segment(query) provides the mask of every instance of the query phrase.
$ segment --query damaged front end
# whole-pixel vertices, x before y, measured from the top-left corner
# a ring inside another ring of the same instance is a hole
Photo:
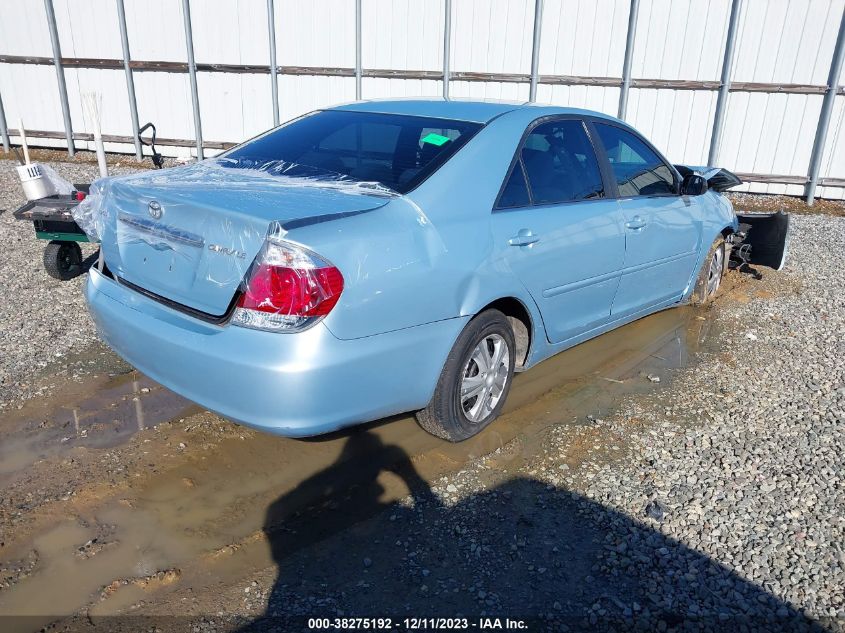
[[[753,265],[766,266],[775,270],[782,270],[787,257],[789,237],[789,214],[781,211],[770,213],[737,214],[739,225],[738,230],[727,239],[731,249],[730,262],[732,268],[744,272],[749,272],[760,278],[760,273],[753,269]],[[741,179],[731,171],[719,167],[675,165],[683,178],[696,173],[706,180],[708,189],[721,193],[742,183]]]
[[[743,272],[750,272],[759,278],[759,273],[753,269],[753,265],[762,265],[780,271],[785,264],[788,252],[790,215],[782,211],[773,213],[737,214],[739,225],[738,231],[730,236],[731,250],[731,262],[734,268]]]

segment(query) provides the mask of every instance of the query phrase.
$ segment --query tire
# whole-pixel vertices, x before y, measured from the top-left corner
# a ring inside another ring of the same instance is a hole
[[[693,292],[692,301],[693,305],[702,305],[713,300],[717,294],[725,271],[727,267],[727,250],[724,238],[720,235],[711,246],[699,272]]]
[[[503,313],[492,309],[481,313],[471,320],[460,334],[447,359],[440,376],[432,399],[426,408],[417,412],[417,420],[422,428],[433,435],[452,442],[462,441],[478,433],[498,417],[506,401],[514,375],[515,355],[515,341],[512,327]],[[462,396],[462,388],[480,389],[476,395]],[[497,368],[491,371],[487,369],[492,359]]]
[[[77,242],[53,240],[49,242],[44,251],[43,262],[47,273],[55,279],[63,281],[73,279],[82,273],[82,250]]]

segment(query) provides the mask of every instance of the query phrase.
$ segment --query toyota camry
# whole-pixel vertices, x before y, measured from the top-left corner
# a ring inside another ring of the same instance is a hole
[[[244,424],[287,436],[309,436],[411,410],[425,430],[455,442],[477,434],[501,413],[514,376],[558,352],[655,311],[691,301],[705,302],[714,297],[743,228],[722,190],[741,182],[727,170],[671,165],[651,143],[626,123],[598,112],[532,104],[418,99],[358,102],[310,113],[273,129],[214,158],[184,167],[98,181],[75,217],[101,245],[100,260],[86,283],[87,302],[102,338],[122,357],[158,382],[213,411]],[[782,241],[764,246],[769,265],[779,268],[786,253]]]

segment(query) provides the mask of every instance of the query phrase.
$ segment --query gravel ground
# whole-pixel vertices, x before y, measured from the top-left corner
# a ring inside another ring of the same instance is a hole
[[[807,206],[803,199],[793,196],[766,194],[757,194],[741,192],[728,192],[728,196],[737,210],[768,212],[779,210],[793,213],[810,214],[823,214],[837,216],[845,216],[845,200],[836,200],[816,199],[812,207]]]
[[[306,514],[266,533],[279,564],[216,595],[220,619],[207,619],[198,630],[230,630],[235,622],[252,630],[304,628],[304,616],[376,616],[397,613],[452,616],[505,615],[528,618],[532,630],[845,630],[845,500],[843,444],[845,440],[845,287],[845,219],[822,216],[795,217],[790,264],[782,273],[768,272],[762,282],[749,282],[752,298],[726,298],[716,308],[724,342],[719,351],[702,353],[695,365],[678,372],[668,385],[648,397],[631,396],[610,416],[551,426],[540,452],[515,469],[507,467],[521,450],[519,440],[430,487],[422,486],[402,504],[385,509],[372,502],[378,492],[348,498],[321,514]]]
[[[636,557],[639,543],[609,524],[609,564],[645,578],[657,588],[656,605],[686,604],[690,614],[713,612],[720,602],[740,607],[748,613],[785,616],[791,606],[840,630],[845,622],[845,457],[845,280],[840,272],[845,264],[845,218],[799,216],[794,218],[790,265],[779,275],[769,275],[771,296],[724,307],[725,315],[735,336],[729,353],[706,358],[698,368],[685,374],[655,401],[631,403],[622,418],[610,424],[609,432],[629,428],[632,418],[643,422],[643,430],[631,437],[631,460],[622,470],[617,465],[597,466],[565,483],[603,505],[629,517],[641,517],[648,527],[678,542],[666,552],[669,569],[675,569],[677,582],[668,587],[660,581],[667,568]],[[736,583],[717,581],[709,599],[700,604],[686,599],[702,581],[702,571],[685,565],[681,550],[701,553],[766,592],[755,601],[731,599]],[[626,542],[632,551],[619,556]]]
[[[11,213],[25,201],[15,169],[16,162],[0,160],[0,241],[6,255],[0,258],[0,347],[2,354],[0,361],[0,404],[29,398],[36,394],[30,380],[34,375],[67,363],[67,356],[82,352],[97,340],[82,297],[83,276],[67,282],[53,280],[45,271],[42,262],[45,241],[36,239],[32,224],[16,220]],[[98,176],[97,166],[81,161],[77,163],[53,163],[54,167],[60,175],[72,182],[89,182]],[[97,249],[91,245],[82,243],[84,258],[92,255]],[[124,167],[112,167],[112,173],[130,173],[136,169]]]

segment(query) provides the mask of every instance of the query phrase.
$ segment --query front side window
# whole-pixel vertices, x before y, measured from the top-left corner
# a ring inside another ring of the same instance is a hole
[[[672,171],[660,157],[635,135],[619,127],[596,122],[595,127],[605,149],[612,170],[616,179],[620,197],[644,195],[664,195],[677,193]]]
[[[477,123],[444,119],[387,114],[328,110],[313,113],[284,125],[233,149],[221,156],[221,166],[236,168],[258,168],[272,173],[276,171],[290,177],[365,182],[374,182],[402,194],[409,192],[442,165],[483,126]]]
[[[591,143],[581,120],[567,119],[543,123],[534,128],[526,139],[519,156],[524,166],[534,204],[550,204],[600,198],[605,195],[599,166]]]

